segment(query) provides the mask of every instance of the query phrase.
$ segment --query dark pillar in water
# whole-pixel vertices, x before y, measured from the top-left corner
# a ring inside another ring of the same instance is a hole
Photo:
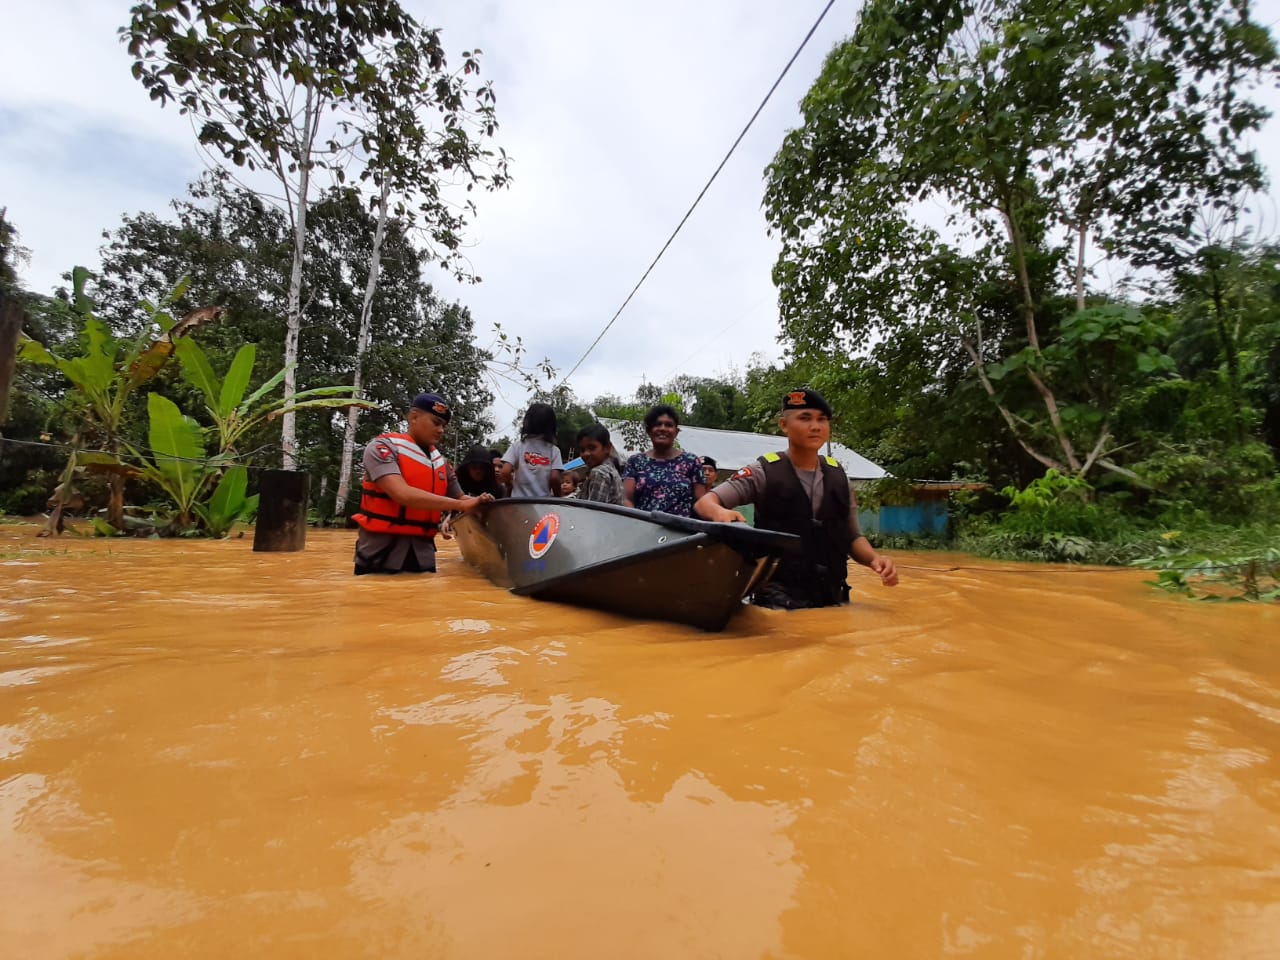
[[[20,331],[26,315],[17,299],[0,295],[0,426],[7,422],[7,418],[10,389],[15,368],[17,345]]]
[[[259,505],[253,547],[254,552],[287,552],[304,550],[306,535],[306,512],[308,496],[308,476],[304,471],[266,470],[259,475]]]

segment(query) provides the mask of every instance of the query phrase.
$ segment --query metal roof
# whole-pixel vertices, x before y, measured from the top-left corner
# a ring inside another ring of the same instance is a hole
[[[784,436],[686,426],[682,425],[677,440],[681,448],[700,456],[710,456],[716,461],[718,470],[736,470],[753,462],[766,453],[786,450],[787,443]],[[868,480],[879,479],[888,475],[885,470],[844,445],[831,441],[829,454],[839,462],[851,480]],[[614,446],[625,457],[642,450],[625,449],[625,439],[622,427],[626,420],[601,419],[602,423],[609,429]]]

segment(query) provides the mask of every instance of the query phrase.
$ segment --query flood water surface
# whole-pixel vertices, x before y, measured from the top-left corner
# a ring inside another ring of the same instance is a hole
[[[478,577],[445,545],[437,576],[352,578],[350,532],[312,532],[304,554],[253,555],[250,542],[35,540],[29,527],[0,527],[0,942],[10,958],[308,957],[521,958],[991,957],[1280,958],[1280,611],[1273,607],[1195,604],[1154,593],[1137,571],[1020,568],[934,554],[901,555],[903,585],[888,591],[857,567],[852,607],[795,613],[746,609],[722,635],[515,598]]]

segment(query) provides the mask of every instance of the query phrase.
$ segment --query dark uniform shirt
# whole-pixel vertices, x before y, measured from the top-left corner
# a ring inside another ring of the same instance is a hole
[[[763,501],[767,487],[765,473],[757,462],[740,470],[713,490],[724,507],[731,509],[747,504],[760,505]],[[824,491],[823,472],[820,465],[812,471],[794,470],[802,486],[809,493],[811,506],[815,513],[822,502]],[[858,521],[858,508],[856,497],[850,490],[850,524],[853,540],[862,535]]]

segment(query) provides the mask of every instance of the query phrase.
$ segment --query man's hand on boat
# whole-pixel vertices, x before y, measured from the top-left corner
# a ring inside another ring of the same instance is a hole
[[[478,497],[465,496],[458,498],[440,495],[410,486],[400,474],[391,474],[382,477],[375,481],[380,490],[398,504],[409,508],[433,511],[455,511],[469,513],[494,500],[493,495],[485,494]]]
[[[695,505],[695,512],[703,519],[715,522],[734,523],[738,522],[747,523],[747,519],[741,512],[723,507],[715,494],[709,493],[698,499]]]

